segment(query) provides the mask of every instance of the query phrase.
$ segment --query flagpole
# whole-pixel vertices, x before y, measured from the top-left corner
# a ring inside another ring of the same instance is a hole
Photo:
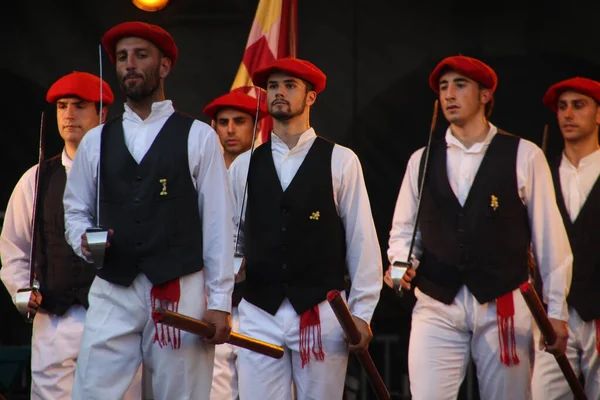
[[[297,47],[296,34],[297,12],[297,0],[287,0],[290,2],[289,11],[289,28],[288,32],[289,40],[289,56],[293,57],[297,57]]]

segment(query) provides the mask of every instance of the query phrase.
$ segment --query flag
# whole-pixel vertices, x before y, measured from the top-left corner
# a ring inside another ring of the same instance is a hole
[[[295,58],[297,50],[297,0],[260,0],[257,9],[248,39],[242,61],[232,85],[231,90],[240,91],[257,98],[258,92],[254,86],[250,76],[258,69],[264,67],[278,59],[291,56]],[[272,127],[272,117],[269,116],[263,119],[263,124],[259,142],[262,143],[268,140]],[[264,90],[260,95],[264,97]]]

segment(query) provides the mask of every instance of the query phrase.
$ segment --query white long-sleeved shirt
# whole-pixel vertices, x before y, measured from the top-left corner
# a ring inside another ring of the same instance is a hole
[[[30,270],[31,242],[32,238],[31,225],[35,192],[35,182],[38,166],[37,164],[24,173],[13,190],[6,209],[2,231],[0,235],[0,255],[2,262],[2,267],[0,271],[0,277],[14,301],[18,289],[28,287],[30,283]],[[68,156],[64,148],[60,158],[68,176],[72,164],[72,160]]]
[[[567,321],[568,313],[566,298],[571,281],[573,257],[567,235],[558,209],[550,170],[543,152],[535,144],[521,138],[517,153],[517,180],[519,196],[527,209],[531,231],[533,252],[544,283],[543,297],[548,306],[549,317]],[[390,263],[397,261],[406,261],[413,231],[418,199],[418,180],[419,166],[424,148],[415,151],[409,160],[396,205],[389,242],[388,255]],[[448,129],[445,137],[447,144],[447,174],[451,188],[462,206],[465,202],[476,174],[490,142],[497,133],[497,128],[491,124],[485,141],[473,145],[467,149]],[[417,232],[413,254],[418,259],[422,253],[420,232]]]
[[[352,314],[369,323],[379,299],[382,283],[382,272],[381,255],[361,166],[357,156],[349,149],[336,144],[333,150],[331,165],[334,201],[338,213],[344,226],[347,252],[346,263],[352,284],[348,299],[348,305]],[[296,146],[291,149],[275,134],[271,133],[271,141],[273,161],[283,190],[287,189],[317,137],[312,127],[301,135]],[[234,215],[234,228],[236,233],[243,201],[250,156],[249,151],[237,157],[229,169]],[[243,243],[240,237],[237,251],[243,251]]]
[[[232,236],[230,198],[226,168],[219,148],[217,136],[209,125],[196,120],[191,127],[188,140],[188,157],[190,177],[198,193],[198,207],[202,224],[203,240],[203,254],[205,277],[208,299],[208,308],[230,312],[234,278],[231,240]],[[87,228],[93,226],[96,212],[96,199],[97,169],[100,152],[100,140],[103,124],[87,133],[80,144],[67,180],[64,198],[66,238],[77,254],[81,255],[81,237]],[[133,158],[139,163],[147,152],[164,124],[174,111],[171,100],[153,103],[150,115],[144,121],[125,104],[125,111],[123,115],[123,124],[125,143]]]
[[[600,175],[600,148],[580,160],[577,167],[573,166],[563,152],[561,163],[559,169],[559,174],[561,185],[561,190],[564,200],[565,206],[573,223],[575,221],[588,196],[597,180]]]

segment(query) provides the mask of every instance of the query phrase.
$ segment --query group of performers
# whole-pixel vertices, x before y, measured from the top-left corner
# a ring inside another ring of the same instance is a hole
[[[46,101],[56,105],[58,128],[65,145],[61,154],[35,165],[20,178],[8,203],[0,239],[1,279],[13,298],[35,278],[40,287],[31,291],[25,308],[33,317],[31,398],[38,399],[343,399],[349,351],[364,355],[373,336],[369,326],[384,282],[398,290],[392,279],[393,264],[409,260],[400,287],[416,296],[409,345],[410,390],[413,399],[456,399],[470,359],[474,360],[482,399],[569,399],[573,395],[553,356],[566,354],[576,374],[581,374],[588,399],[600,399],[600,290],[600,257],[595,255],[595,227],[600,221],[594,196],[600,196],[599,174],[600,83],[580,76],[551,85],[542,102],[556,113],[565,148],[559,159],[548,161],[539,146],[501,130],[489,122],[499,78],[491,67],[479,60],[464,56],[447,57],[434,68],[428,80],[449,125],[444,138],[414,152],[408,163],[394,212],[388,249],[389,267],[385,271],[360,162],[354,151],[318,136],[310,122],[310,111],[326,86],[326,75],[309,60],[282,58],[253,73],[254,95],[235,90],[217,98],[203,109],[212,126],[178,112],[164,94],[164,83],[179,58],[175,39],[160,26],[132,20],[112,27],[102,36],[102,45],[115,67],[117,82],[126,99],[123,114],[106,122],[107,110],[114,100],[112,89],[98,75],[76,71],[57,80],[48,90]],[[556,340],[550,344],[534,323],[518,287],[535,275]],[[205,338],[162,324],[155,316],[159,307],[214,325],[215,334]],[[361,340],[351,344],[326,298],[331,290],[342,292]],[[277,359],[226,343],[232,331],[284,348],[284,356]],[[108,235],[102,265],[96,265],[87,229],[97,226],[107,227]],[[267,142],[253,146],[264,117],[272,118],[273,129]],[[234,253],[242,255],[241,266],[234,268]]]

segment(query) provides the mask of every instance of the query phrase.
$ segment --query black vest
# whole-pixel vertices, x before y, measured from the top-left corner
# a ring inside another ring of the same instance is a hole
[[[322,138],[317,137],[302,164],[287,189],[283,192],[273,161],[270,141],[257,148],[252,156],[248,177],[248,200],[244,228],[246,267],[246,286],[243,295],[247,301],[274,315],[286,296],[298,314],[325,300],[329,290],[343,289],[346,264],[345,230],[335,207],[332,180],[331,161],[334,144]]]
[[[74,304],[80,304],[87,308],[88,304],[87,298],[90,286],[95,276],[93,265],[87,263],[77,256],[65,239],[65,231],[63,197],[66,181],[66,172],[59,155],[41,163],[40,172],[39,202],[37,208],[36,218],[37,222],[36,239],[36,263],[35,272],[40,285],[40,292],[43,298],[41,306],[44,310],[57,315],[62,315]]]
[[[572,280],[570,289],[567,299],[568,304],[575,309],[581,318],[586,322],[600,318],[600,291],[598,287],[600,280],[600,252],[597,247],[600,242],[600,232],[598,228],[600,224],[600,177],[595,183],[588,196],[575,221],[572,222],[565,205],[559,174],[559,168],[562,156],[552,164],[552,172],[558,207],[562,216],[569,239],[574,258]]]
[[[418,271],[418,286],[421,291],[446,304],[450,304],[464,283],[480,303],[485,303],[515,289],[528,279],[528,252],[531,238],[527,211],[518,194],[516,163],[519,138],[499,132],[492,140],[480,165],[465,203],[461,206],[448,181],[446,162],[446,141],[437,142],[431,147],[430,162],[422,197],[420,223],[423,253]]]
[[[165,123],[139,165],[132,157],[124,141],[122,118],[113,119],[103,127],[101,147],[100,192],[100,210],[101,226],[115,230],[105,254],[104,268],[97,270],[98,276],[113,283],[129,286],[140,272],[145,274],[153,284],[160,284],[200,270],[203,266],[202,228],[198,207],[198,196],[190,174],[188,155],[188,138],[193,119],[175,112]]]

